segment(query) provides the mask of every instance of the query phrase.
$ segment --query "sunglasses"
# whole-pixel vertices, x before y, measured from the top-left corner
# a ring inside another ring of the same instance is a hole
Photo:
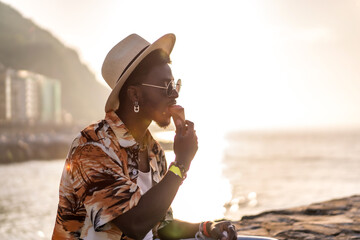
[[[144,86],[153,87],[155,88],[166,89],[166,93],[168,97],[172,96],[172,95],[175,90],[178,94],[180,92],[181,84],[181,79],[178,79],[176,83],[172,80],[165,86],[161,86],[149,84],[143,83],[140,85]]]

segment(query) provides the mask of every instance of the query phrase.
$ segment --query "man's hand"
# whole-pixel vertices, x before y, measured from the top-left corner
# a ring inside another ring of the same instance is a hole
[[[174,141],[174,152],[176,156],[176,161],[184,166],[186,171],[189,169],[191,162],[193,159],[198,149],[198,143],[197,139],[196,132],[194,129],[194,123],[190,121],[186,120],[184,126],[181,121],[177,120],[175,123],[176,127],[176,133]]]
[[[237,233],[235,227],[231,222],[227,221],[224,221],[220,222],[212,222],[210,228],[210,234],[212,238],[220,240],[236,240],[237,238]],[[224,234],[225,231],[228,234]]]

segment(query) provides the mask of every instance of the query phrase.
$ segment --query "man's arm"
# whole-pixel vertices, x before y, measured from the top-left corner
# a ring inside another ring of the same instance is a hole
[[[113,220],[113,223],[128,236],[132,238],[139,239],[143,238],[165,215],[175,196],[182,181],[182,179],[171,172],[168,172],[160,182],[144,194],[139,201],[137,206],[131,209],[125,213],[119,216]]]
[[[112,221],[126,235],[132,238],[141,239],[164,217],[174,198],[182,181],[180,177],[169,171],[159,183],[153,187],[142,196],[137,205],[125,213],[120,215]],[[174,150],[177,162],[185,166],[186,170],[189,168],[191,162],[194,157],[198,147],[196,135],[194,129],[194,125],[191,121],[186,121],[188,127],[184,128],[176,123],[176,134],[174,142]]]
[[[174,220],[168,224],[164,227],[158,230],[158,234],[161,240],[173,240],[177,239],[194,238],[196,234],[199,230],[199,223],[191,223],[178,220]]]

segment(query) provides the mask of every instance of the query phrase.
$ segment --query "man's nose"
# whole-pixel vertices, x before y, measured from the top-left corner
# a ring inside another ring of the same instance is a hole
[[[175,99],[179,97],[179,93],[178,92],[176,89],[172,89],[174,90],[172,91],[170,96],[168,97],[173,98]]]

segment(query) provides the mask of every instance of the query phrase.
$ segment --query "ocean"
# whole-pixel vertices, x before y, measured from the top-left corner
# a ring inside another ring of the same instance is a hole
[[[348,196],[360,193],[360,131],[334,131],[328,132],[324,131],[310,132],[273,132],[257,134],[253,133],[245,134],[238,134],[229,138],[229,144],[224,153],[223,162],[223,175],[228,178],[232,187],[232,201],[228,206],[225,216],[235,219],[240,215],[255,214],[267,210],[279,209],[293,207],[336,198]]]
[[[209,164],[209,149],[204,145],[199,148],[199,159],[194,159],[189,175],[181,187],[173,205],[175,217],[189,221],[210,220],[223,217],[234,220],[239,220],[241,216],[259,213],[263,211],[298,206],[334,198],[349,196],[360,192],[360,131],[320,132],[259,132],[247,133],[241,132],[225,138],[219,155],[213,155],[213,160]],[[50,239],[55,220],[58,198],[58,188],[64,160],[39,161],[35,160],[26,162],[0,165],[0,239],[13,240]],[[173,156],[172,152],[167,152],[168,162]]]

